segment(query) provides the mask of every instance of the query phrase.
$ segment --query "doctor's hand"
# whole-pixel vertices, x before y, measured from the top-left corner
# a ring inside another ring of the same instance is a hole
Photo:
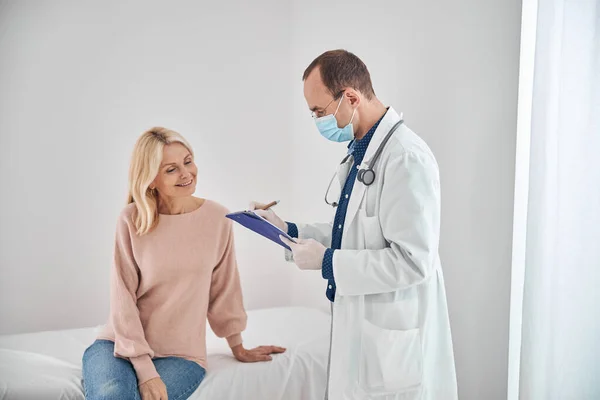
[[[265,204],[259,203],[253,201],[250,204],[249,210],[254,212],[276,226],[284,232],[287,232],[288,228],[287,223],[280,218],[271,208],[267,210],[263,210],[259,209],[265,206]]]
[[[281,241],[289,246],[292,250],[294,261],[299,268],[303,270],[321,270],[326,247],[319,242],[313,239],[296,239],[297,243],[292,242],[280,235],[279,237]]]
[[[232,347],[232,351],[235,357],[238,361],[247,363],[252,362],[268,361],[272,360],[271,354],[283,353],[287,350],[281,347],[275,346],[261,346],[251,349],[245,349],[242,344]]]

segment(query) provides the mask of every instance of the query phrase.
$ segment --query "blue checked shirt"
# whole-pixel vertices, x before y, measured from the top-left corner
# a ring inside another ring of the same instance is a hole
[[[353,154],[354,162],[344,185],[338,204],[332,230],[332,240],[331,247],[326,250],[322,263],[322,277],[328,281],[326,296],[332,303],[335,297],[336,287],[333,269],[333,256],[335,251],[341,248],[343,230],[348,205],[358,171],[357,166],[361,164],[369,144],[383,116],[367,133],[362,139],[352,141],[349,146],[349,154]],[[298,238],[298,227],[293,223],[288,222],[288,233],[291,237]]]

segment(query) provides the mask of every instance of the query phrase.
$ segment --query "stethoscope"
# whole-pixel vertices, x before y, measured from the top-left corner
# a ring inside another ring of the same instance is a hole
[[[398,127],[403,124],[404,120],[400,120],[393,126],[386,136],[369,162],[364,163],[364,167],[360,168],[357,174],[357,180],[361,183],[368,187],[369,186],[374,183],[376,175],[374,169],[373,169],[377,160],[380,156],[387,142]],[[331,179],[325,194],[325,202],[329,205],[335,208],[339,205],[336,201],[331,203],[328,200],[328,195],[332,184],[338,173],[336,172]],[[341,162],[340,166],[346,163],[348,159],[353,155],[350,153],[345,156]]]

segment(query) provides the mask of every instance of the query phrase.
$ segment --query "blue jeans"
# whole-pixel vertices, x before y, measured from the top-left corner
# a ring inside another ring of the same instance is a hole
[[[96,340],[85,352],[83,358],[83,384],[86,399],[91,400],[99,399],[140,400],[137,378],[132,364],[127,360],[114,357],[114,342],[106,340]],[[183,400],[188,398],[198,387],[205,376],[205,369],[195,362],[176,357],[166,357],[153,360],[158,373],[166,386],[169,400]]]

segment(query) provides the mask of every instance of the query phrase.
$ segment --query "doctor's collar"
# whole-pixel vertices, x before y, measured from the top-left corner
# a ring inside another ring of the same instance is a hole
[[[355,144],[356,140],[354,139],[348,144],[347,148],[348,148],[347,154],[349,155],[353,153],[354,151]]]

